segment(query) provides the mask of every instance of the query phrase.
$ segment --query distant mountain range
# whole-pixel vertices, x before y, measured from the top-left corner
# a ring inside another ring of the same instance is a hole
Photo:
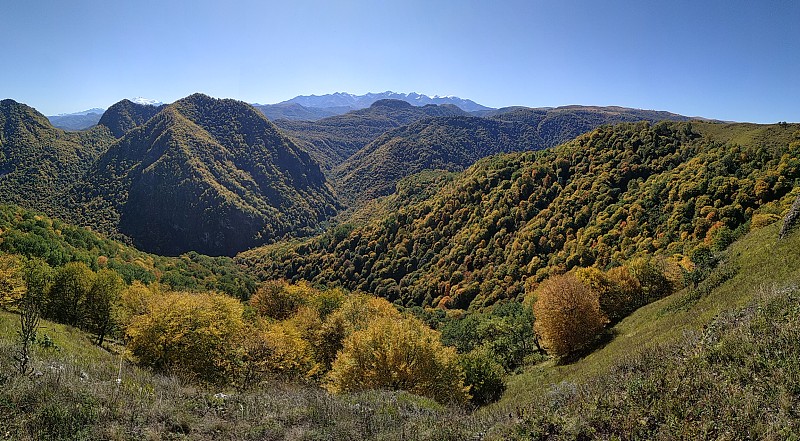
[[[89,130],[65,131],[57,128],[34,109],[8,99],[2,103],[0,136],[0,201],[12,202],[90,227],[109,236],[121,238],[149,252],[174,255],[192,250],[211,255],[233,255],[246,249],[286,238],[313,235],[339,215],[341,219],[396,191],[401,181],[423,171],[461,172],[483,157],[510,152],[538,150],[555,146],[604,125],[640,121],[685,121],[691,118],[671,113],[618,107],[571,106],[555,108],[515,107],[467,111],[457,105],[469,100],[387,92],[368,95],[334,94],[321,97],[300,97],[296,99],[310,105],[345,104],[337,107],[306,107],[298,101],[265,106],[196,94],[168,105],[145,99],[122,100],[101,113],[86,110],[70,116],[98,118]],[[367,107],[336,114],[387,94],[405,99],[382,98]],[[409,180],[425,187],[425,182],[445,182],[434,175],[431,180]],[[294,117],[268,120],[269,113]],[[421,104],[428,100],[450,100],[442,104]]]
[[[97,124],[104,113],[105,109],[99,108],[93,108],[93,109],[67,114],[61,114],[47,117],[53,126],[65,130],[70,130],[74,131],[87,129]]]
[[[423,94],[413,93],[400,93],[387,91],[380,93],[369,93],[362,95],[357,95],[341,92],[323,95],[298,96],[278,104],[295,103],[307,107],[321,108],[342,107],[348,107],[352,109],[359,109],[369,107],[375,102],[384,99],[392,99],[404,101],[416,106],[450,104],[455,105],[465,111],[469,112],[492,109],[469,100],[453,96],[438,96],[430,97]]]
[[[102,108],[92,108],[92,109],[71,113],[64,113],[52,116],[47,116],[53,126],[65,130],[75,131],[88,129],[98,124],[106,109]],[[140,97],[130,100],[125,100],[136,104],[154,106],[160,106],[165,104],[157,100]]]
[[[378,101],[389,99],[403,101],[418,107],[429,105],[453,105],[465,112],[489,112],[495,109],[478,104],[471,100],[452,96],[437,96],[431,97],[423,94],[413,93],[400,93],[388,91],[380,93],[369,93],[362,95],[357,95],[341,92],[323,95],[302,95],[280,103],[267,105],[255,104],[254,106],[260,110],[271,120],[299,120],[314,121],[331,116],[340,115],[356,110],[368,108]]]
[[[377,101],[384,99],[391,99],[404,101],[416,106],[453,104],[465,112],[490,112],[494,109],[478,104],[471,100],[452,96],[429,96],[416,93],[398,93],[390,91],[379,93],[369,93],[362,95],[357,95],[341,92],[318,96],[314,95],[300,96],[275,104],[262,104],[254,103],[253,106],[259,110],[270,120],[296,120],[313,121],[369,107]],[[85,111],[56,115],[47,117],[55,127],[67,130],[83,130],[98,124],[105,110],[101,108],[95,108]],[[139,97],[127,101],[137,104],[157,107],[165,104],[159,100]]]

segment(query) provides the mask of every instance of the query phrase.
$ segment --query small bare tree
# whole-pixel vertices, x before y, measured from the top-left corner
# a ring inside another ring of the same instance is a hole
[[[40,321],[40,314],[39,309],[35,302],[28,298],[23,298],[19,305],[20,321],[20,330],[17,332],[20,339],[20,346],[14,356],[19,373],[23,375],[28,375],[32,373],[31,360],[32,346],[35,342],[37,329]]]

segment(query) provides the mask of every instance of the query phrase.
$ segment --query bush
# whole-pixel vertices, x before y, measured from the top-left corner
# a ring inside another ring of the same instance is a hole
[[[403,390],[445,403],[464,403],[470,398],[464,385],[464,372],[459,364],[455,349],[441,345],[439,334],[416,319],[408,317],[400,319],[384,317],[373,320],[365,329],[355,332],[345,339],[344,344],[327,377],[327,388],[333,392],[349,392],[376,389]]]
[[[549,354],[557,356],[565,356],[585,347],[600,333],[608,320],[600,309],[598,295],[594,293],[573,273],[569,273],[551,277],[543,282],[536,290],[534,294],[536,298],[533,309],[536,318],[535,329],[539,337],[540,344]]]
[[[307,284],[303,283],[293,285],[283,281],[267,281],[260,286],[250,300],[250,305],[263,317],[268,317],[277,320],[283,320],[289,318],[302,306],[308,303],[316,291]]]
[[[231,363],[235,358],[237,340],[244,325],[242,318],[243,306],[238,300],[222,295],[210,293],[199,294],[177,293],[169,293],[155,298],[150,302],[148,312],[133,318],[126,331],[129,341],[128,348],[138,359],[141,364],[163,371],[180,371],[207,382],[221,382],[226,379],[226,375],[232,368]]]
[[[504,369],[487,350],[480,348],[467,354],[459,355],[459,363],[465,374],[465,379],[464,383],[470,388],[471,402],[476,405],[480,406],[499,400],[506,388],[504,380]]]

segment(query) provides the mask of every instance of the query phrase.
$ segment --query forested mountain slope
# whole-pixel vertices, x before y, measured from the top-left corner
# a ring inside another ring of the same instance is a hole
[[[53,127],[47,118],[31,107],[11,100],[2,100],[0,104],[0,202],[13,203],[46,212],[51,215],[59,211],[61,192],[79,179],[96,158],[100,156],[114,140],[107,129],[98,127],[84,132],[67,132]]]
[[[81,223],[93,226],[109,234],[118,232],[130,238],[137,247],[150,252],[172,255],[194,250],[204,254],[227,255],[292,234],[307,234],[335,211],[335,201],[318,165],[252,106],[233,100],[218,100],[198,93],[165,107],[145,123],[129,131],[96,162],[84,179],[71,193],[70,209],[80,214]]]
[[[400,100],[381,100],[372,104],[369,108],[353,111],[345,114],[322,119],[317,121],[297,121],[279,120],[274,123],[291,137],[297,140],[325,170],[330,170],[373,140],[388,130],[402,126],[427,117],[465,115],[464,111],[452,105],[430,105],[419,107]]]
[[[788,124],[764,126],[740,124],[729,125],[695,122],[642,123],[605,126],[562,146],[541,151],[500,155],[481,160],[429,199],[409,205],[367,225],[351,228],[343,225],[319,237],[299,243],[268,246],[240,254],[239,261],[258,269],[261,277],[299,279],[368,291],[408,305],[436,305],[442,301],[456,308],[479,308],[505,298],[520,298],[526,285],[577,266],[608,267],[640,254],[689,256],[700,248],[725,247],[757,211],[763,212],[759,222],[768,220],[780,201],[785,205],[788,193],[800,182],[800,126]]]
[[[129,100],[125,99],[113,105],[103,113],[98,124],[107,127],[116,138],[121,138],[127,132],[143,124],[161,110],[166,105],[157,106],[135,103]]]
[[[688,118],[671,113],[614,107],[569,106],[551,109],[512,108],[497,112],[488,118],[468,117],[443,117],[426,119],[386,132],[335,168],[333,174],[338,192],[346,203],[359,205],[368,200],[391,193],[399,179],[425,169],[442,169],[450,171],[462,171],[480,158],[500,153],[535,150],[556,146],[605,124],[615,124],[623,122],[674,120],[688,120]]]

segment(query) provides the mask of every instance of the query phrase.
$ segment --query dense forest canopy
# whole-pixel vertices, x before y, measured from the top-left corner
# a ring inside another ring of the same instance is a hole
[[[776,206],[798,183],[800,144],[797,125],[725,125],[697,122],[665,123],[642,123],[605,126],[562,146],[542,151],[493,156],[478,162],[429,199],[409,205],[367,225],[349,229],[345,224],[319,237],[292,245],[278,244],[240,254],[239,262],[259,269],[261,278],[283,277],[323,284],[336,284],[377,294],[406,305],[436,305],[446,297],[451,306],[480,308],[502,299],[520,298],[526,285],[578,266],[611,267],[642,253],[658,253],[673,257],[690,256],[699,247],[724,248],[757,211],[768,214],[778,211]]]

